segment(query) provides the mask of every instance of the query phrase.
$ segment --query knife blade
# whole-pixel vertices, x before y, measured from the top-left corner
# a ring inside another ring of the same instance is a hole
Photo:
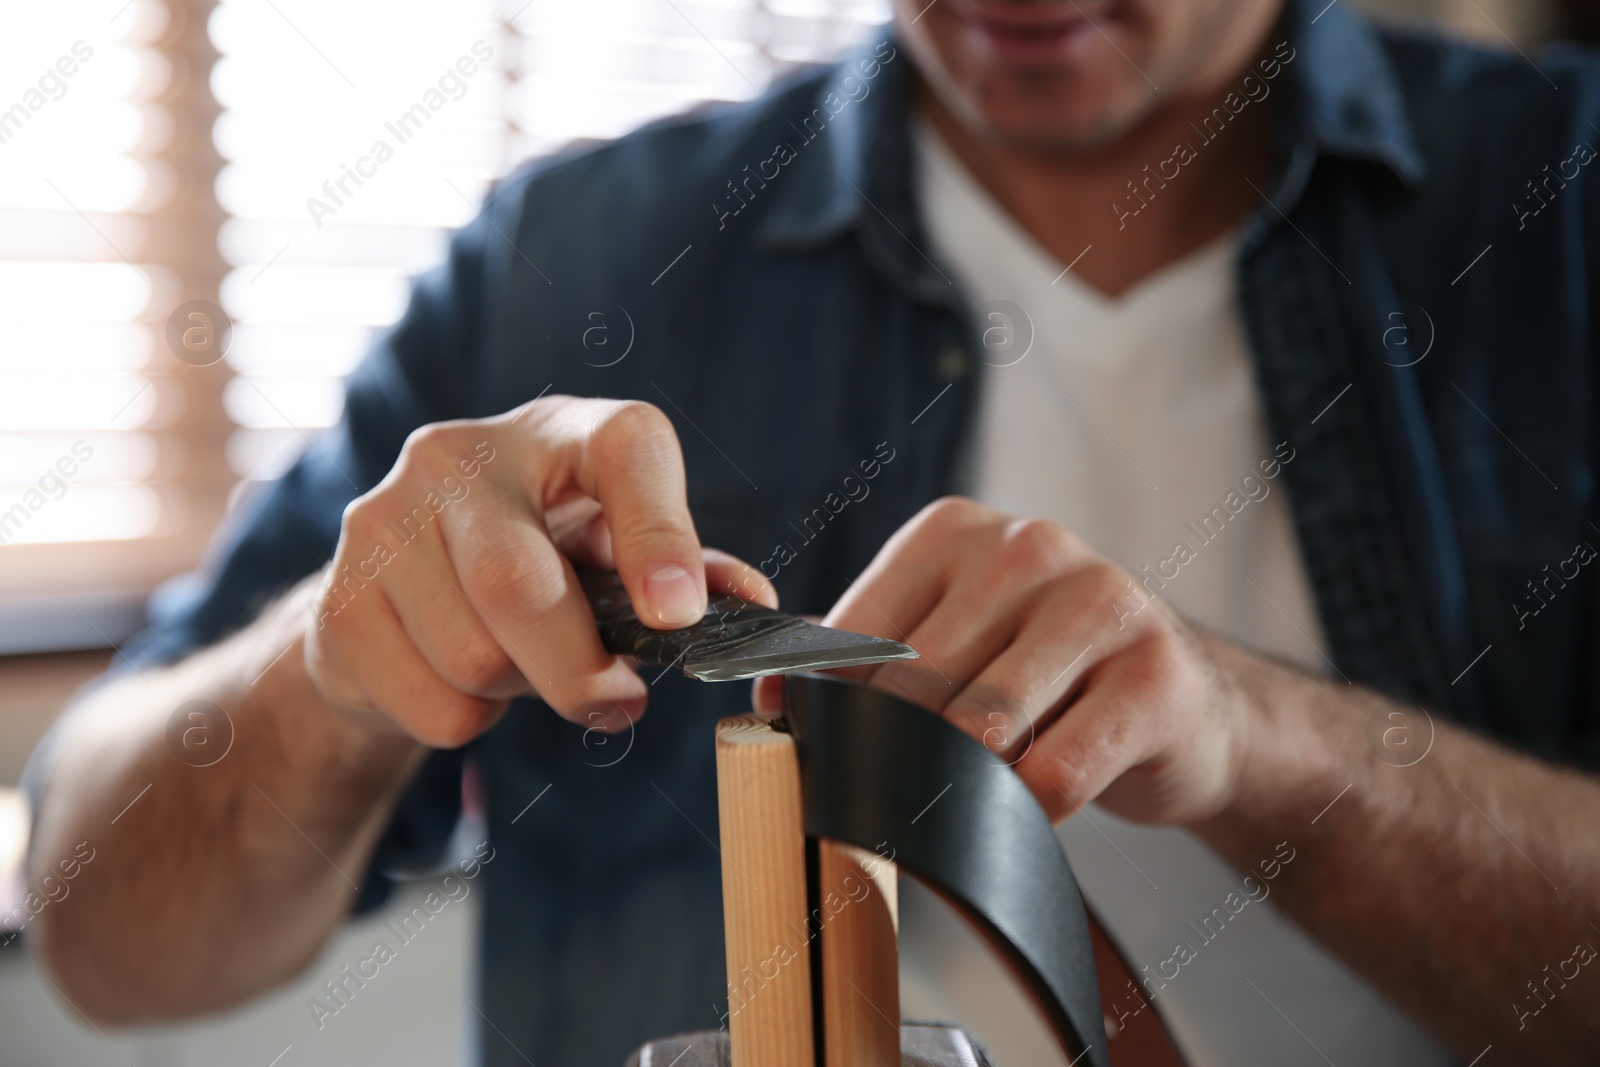
[[[707,611],[700,621],[678,630],[653,630],[639,619],[617,572],[579,569],[579,577],[595,616],[604,647],[613,654],[633,656],[640,664],[667,667],[678,665],[687,676],[705,681],[724,681],[918,658],[916,650],[901,642],[820,626],[729,594],[709,596]]]

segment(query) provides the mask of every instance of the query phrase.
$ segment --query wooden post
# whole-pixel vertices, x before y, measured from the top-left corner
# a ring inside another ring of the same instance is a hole
[[[729,1025],[732,1067],[815,1067],[811,990],[810,942],[807,927],[807,877],[798,765],[793,737],[772,727],[770,719],[748,714],[720,721],[715,732],[729,1002]]]
[[[820,940],[822,1015],[826,1067],[900,1067],[896,871],[892,862],[864,850],[830,841],[817,842],[816,899],[809,899],[798,763],[794,739],[764,716],[746,715],[720,721],[716,740],[732,1067],[816,1067],[812,991],[812,947]]]
[[[896,869],[892,863],[865,850],[830,841],[819,841],[818,907],[822,913],[822,991],[824,1011],[824,1041],[827,1067],[901,1067],[898,990]]]

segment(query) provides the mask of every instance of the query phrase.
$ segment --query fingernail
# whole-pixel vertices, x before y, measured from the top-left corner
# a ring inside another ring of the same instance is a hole
[[[685,625],[699,620],[705,612],[705,601],[697,583],[691,574],[681,566],[669,565],[658,568],[649,574],[645,583],[646,596],[658,622],[671,626]]]

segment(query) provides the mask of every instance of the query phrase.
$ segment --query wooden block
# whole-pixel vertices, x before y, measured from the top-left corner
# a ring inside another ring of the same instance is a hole
[[[818,893],[812,916],[821,922],[822,995],[824,1010],[824,1040],[827,1067],[901,1067],[898,988],[896,871],[893,864],[863,849],[830,841],[818,842]]]
[[[807,874],[798,764],[793,737],[774,728],[768,718],[747,714],[722,720],[717,726],[716,744],[732,1067],[815,1067],[811,989],[810,945],[807,930]]]

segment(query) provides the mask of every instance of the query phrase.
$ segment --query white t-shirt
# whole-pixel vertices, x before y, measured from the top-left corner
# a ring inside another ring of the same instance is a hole
[[[1070,528],[1186,616],[1235,641],[1322,672],[1330,667],[1285,494],[1282,465],[1309,461],[1267,434],[1235,293],[1233,271],[1238,235],[1230,233],[1111,299],[1083,283],[1032,239],[960,164],[931,126],[918,124],[916,190],[934,254],[951,269],[987,332],[966,493],[1004,512],[1053,520]],[[1134,975],[1158,977],[1154,1000],[1193,1067],[1344,1063],[1414,1067],[1451,1060],[1365,982],[1310,940],[1271,904],[1273,884],[1258,871],[1250,882],[1183,830],[1134,826],[1091,806],[1057,828],[1085,895],[1129,956]],[[927,892],[907,884],[902,909],[902,1001],[905,1017],[960,1022],[984,1040],[1000,1067],[1044,1067],[1064,1062],[1017,988],[970,932]],[[1266,864],[1311,846],[1286,830],[1286,847],[1259,858]],[[1131,1012],[1139,1003],[1128,990],[1115,993]]]

